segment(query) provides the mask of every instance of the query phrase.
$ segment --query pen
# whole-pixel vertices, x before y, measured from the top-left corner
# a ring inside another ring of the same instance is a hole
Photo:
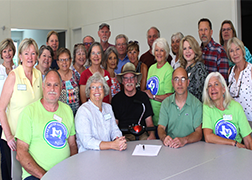
[[[143,144],[143,150],[145,150],[145,146]]]

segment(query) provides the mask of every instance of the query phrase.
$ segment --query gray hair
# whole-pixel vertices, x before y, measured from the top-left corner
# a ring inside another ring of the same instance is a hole
[[[128,46],[128,37],[127,36],[123,34],[120,34],[116,36],[115,41],[115,46],[116,44],[117,39],[123,38],[127,41],[126,42]]]
[[[102,65],[106,71],[107,69],[107,64],[108,58],[111,53],[114,53],[116,55],[117,61],[117,66],[118,64],[119,58],[118,53],[115,47],[113,46],[112,46],[108,47],[108,48],[104,53],[103,59],[102,61]],[[117,70],[117,67],[116,68]]]
[[[60,80],[60,86],[62,86],[62,80],[61,76],[58,71],[54,69],[50,69],[50,70],[46,72],[44,78],[42,82],[44,84],[46,80],[47,75],[51,72],[53,72],[57,73],[58,76]]]
[[[92,36],[88,35],[84,37],[83,38],[83,42],[86,37],[90,37],[93,41],[94,43],[95,40]]]
[[[160,32],[158,28],[154,26],[150,27],[147,31],[147,39],[148,37],[148,33],[150,29],[155,29],[158,33],[158,38],[160,38]]]
[[[108,95],[110,90],[110,89],[106,81],[102,75],[98,72],[95,73],[90,77],[89,78],[87,81],[85,90],[86,96],[88,99],[90,96],[90,85],[93,83],[99,83],[103,84],[104,90],[104,97]]]
[[[231,45],[232,43],[238,47],[240,47],[242,49],[243,55],[244,60],[246,60],[245,55],[246,57],[246,53],[245,48],[243,42],[236,37],[233,37],[229,39],[227,43],[227,55],[229,59],[233,62],[231,58],[230,53]]]
[[[228,90],[228,88],[226,84],[226,82],[222,75],[218,72],[211,72],[207,77],[205,80],[203,91],[202,99],[204,104],[205,104],[212,108],[215,106],[214,102],[212,101],[208,93],[208,84],[210,80],[212,77],[216,77],[218,79],[222,86],[223,87],[225,88],[224,98],[223,105],[225,109],[227,108],[233,98],[231,96]]]
[[[169,45],[165,38],[159,38],[155,40],[152,46],[152,53],[154,56],[155,48],[156,45],[160,48],[164,49],[166,53],[166,59],[168,58],[170,51]]]
[[[184,36],[181,32],[177,32],[177,33],[172,34],[171,39],[171,41],[175,39],[180,39],[181,40]]]

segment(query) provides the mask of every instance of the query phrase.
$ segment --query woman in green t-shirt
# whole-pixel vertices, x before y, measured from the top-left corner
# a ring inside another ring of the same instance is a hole
[[[203,110],[203,122],[202,126],[206,142],[220,144],[225,144],[239,147],[240,148],[246,148],[252,150],[252,139],[250,135],[252,131],[250,127],[245,114],[241,105],[237,102],[233,100],[229,93],[225,80],[222,75],[218,72],[212,72],[206,78],[203,90],[203,103],[204,101]],[[244,144],[241,143],[243,139]]]

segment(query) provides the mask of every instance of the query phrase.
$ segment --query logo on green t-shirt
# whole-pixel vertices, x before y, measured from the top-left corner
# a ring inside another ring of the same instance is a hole
[[[232,122],[221,119],[217,121],[215,125],[215,134],[219,136],[227,139],[232,139],[233,141],[236,137],[237,133],[237,129],[236,127]]]
[[[158,93],[159,83],[159,79],[155,76],[151,77],[150,77],[147,82],[146,89],[151,91],[152,94],[155,95]]]
[[[51,120],[51,121],[47,123],[44,129],[44,138],[45,140],[51,147],[59,149],[65,147],[65,146],[67,142],[67,129],[63,123],[59,123],[59,122],[55,120]]]

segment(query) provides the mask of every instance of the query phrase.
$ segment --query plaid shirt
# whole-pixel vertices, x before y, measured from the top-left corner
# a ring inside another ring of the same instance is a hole
[[[202,57],[204,60],[205,65],[209,73],[218,71],[223,76],[227,83],[228,75],[228,73],[229,65],[227,56],[225,51],[221,45],[213,41],[213,39],[211,39],[211,41],[204,47],[202,42],[201,46],[202,52]]]

